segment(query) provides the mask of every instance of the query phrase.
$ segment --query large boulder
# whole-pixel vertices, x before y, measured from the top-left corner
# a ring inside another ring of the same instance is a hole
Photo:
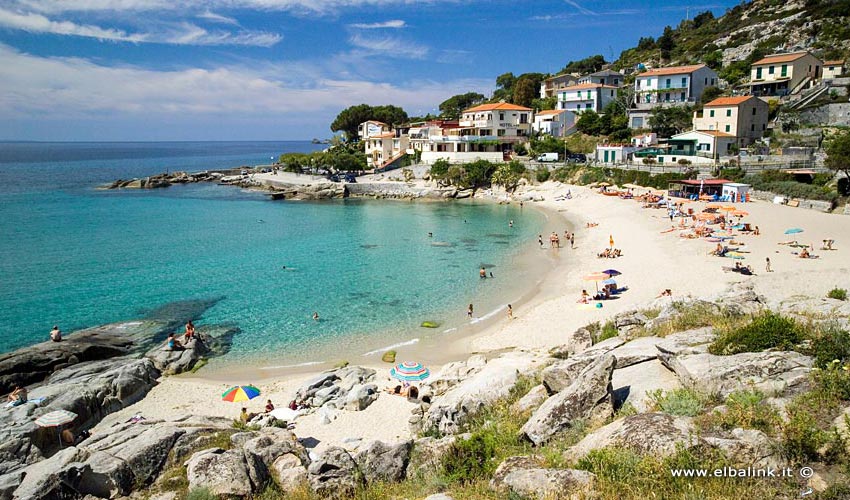
[[[347,393],[342,406],[344,409],[356,411],[360,411],[365,409],[375,401],[379,396],[377,385],[373,384],[357,384],[350,389]]]
[[[447,364],[426,383],[434,396],[439,396],[445,393],[451,388],[482,369],[486,365],[487,361],[485,357],[481,354],[477,354],[472,356],[465,361],[453,362]]]
[[[305,383],[296,391],[296,399],[312,407],[346,408],[353,410],[363,410],[377,398],[377,387],[373,383],[376,374],[376,370],[355,366],[348,366],[323,372]],[[354,393],[349,399],[349,393],[353,391]]]
[[[684,386],[706,392],[719,394],[724,397],[735,391],[756,389],[768,394],[779,394],[787,391],[792,392],[806,386],[813,362],[812,358],[796,352],[771,352],[745,353],[726,356],[720,356],[709,354],[696,354],[676,356],[660,353],[660,360],[677,375]]]
[[[69,485],[62,481],[61,475],[68,465],[85,460],[89,454],[86,450],[79,449],[75,447],[70,447],[62,450],[50,457],[26,468],[22,479],[19,485],[15,490],[11,498],[15,500],[40,500],[72,498],[77,494]]]
[[[537,408],[548,398],[549,394],[546,388],[542,383],[533,387],[521,398],[514,403],[511,407],[511,411],[517,414],[521,414]]]
[[[290,453],[279,456],[274,462],[272,468],[277,478],[277,483],[285,494],[290,493],[297,490],[308,483],[308,475],[307,470],[300,458]]]
[[[625,404],[631,404],[640,413],[648,410],[647,395],[656,390],[671,391],[682,387],[676,375],[656,359],[647,362],[629,366],[622,369],[618,367],[613,371],[612,382],[615,409]]]
[[[322,497],[334,499],[352,497],[359,483],[359,473],[356,462],[344,449],[337,447],[329,447],[311,462],[308,468],[308,478],[313,490]]]
[[[452,434],[458,432],[462,423],[470,416],[478,413],[482,408],[508,396],[511,390],[518,382],[520,375],[533,373],[551,360],[547,358],[541,358],[531,353],[521,352],[510,352],[488,362],[481,370],[450,389],[442,396],[436,399],[424,414],[411,417],[410,423],[413,430],[426,432],[435,429],[443,434]]]
[[[784,463],[777,444],[760,430],[736,428],[731,431],[729,437],[704,437],[705,442],[723,452],[726,459],[730,461],[730,465],[737,467],[781,468]]]
[[[425,477],[432,474],[436,474],[440,472],[442,460],[445,455],[454,443],[459,439],[466,439],[470,436],[467,434],[461,434],[447,436],[440,438],[427,437],[414,440],[413,446],[407,470],[407,478]]]
[[[154,366],[164,374],[177,374],[189,371],[202,359],[206,357],[210,351],[203,334],[198,333],[180,349],[168,349],[165,345],[156,347],[149,351],[145,356],[153,362]]]
[[[186,462],[187,476],[190,489],[199,488],[208,488],[214,495],[227,496],[246,497],[252,494],[254,489],[243,453],[235,449],[226,451],[219,448],[214,448],[197,452]]]
[[[522,498],[536,498],[540,499],[553,498],[568,500],[576,500],[586,498],[592,494],[596,478],[594,474],[583,470],[567,469],[536,468],[532,469],[518,469],[511,472],[504,478],[503,484],[508,491]]]
[[[729,313],[737,315],[747,315],[756,314],[767,306],[767,301],[765,297],[754,292],[754,286],[752,282],[743,282],[733,283],[715,303]]]
[[[256,488],[260,488],[270,480],[277,458],[286,455],[294,455],[302,464],[308,461],[307,452],[293,433],[285,429],[271,428],[264,428],[257,436],[245,442],[241,447],[251,482]]]
[[[673,355],[696,354],[707,353],[709,345],[715,340],[716,336],[712,327],[704,327],[675,333],[668,335],[654,344],[656,348],[660,353],[667,355]]]
[[[570,386],[575,380],[578,375],[588,366],[594,362],[594,358],[589,356],[576,356],[556,361],[547,367],[541,372],[543,385],[547,390],[549,394],[554,394],[559,392]]]
[[[608,447],[625,447],[642,454],[664,457],[674,455],[679,445],[689,449],[705,443],[696,436],[696,430],[691,419],[683,417],[676,417],[662,413],[643,413],[622,418],[600,428],[584,437],[581,441],[569,449],[564,456],[571,460],[580,460],[592,450]]]
[[[617,363],[617,369],[625,368],[637,364],[656,359],[658,355],[657,345],[665,339],[658,337],[651,336],[649,337],[640,337],[630,341],[616,348],[609,352],[616,357]]]
[[[604,355],[581,372],[570,386],[546,400],[532,415],[521,429],[522,435],[536,445],[543,444],[559,432],[569,427],[578,419],[605,417],[610,415],[613,411],[611,378],[616,361],[612,355]]]
[[[378,441],[371,442],[355,456],[355,460],[359,467],[361,473],[367,482],[396,482],[404,479],[410,458],[413,441],[409,440],[391,445]]]
[[[549,355],[558,359],[565,359],[573,355],[580,353],[589,348],[593,345],[593,336],[590,330],[586,327],[582,327],[567,335],[566,343],[554,347],[549,351]]]

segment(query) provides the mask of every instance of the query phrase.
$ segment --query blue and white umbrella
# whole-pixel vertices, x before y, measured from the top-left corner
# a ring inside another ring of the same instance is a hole
[[[608,279],[601,282],[604,285],[616,285],[616,281],[613,279]]]
[[[395,378],[401,381],[420,381],[430,377],[430,370],[426,368],[421,364],[417,362],[403,362],[390,369],[390,375]]]

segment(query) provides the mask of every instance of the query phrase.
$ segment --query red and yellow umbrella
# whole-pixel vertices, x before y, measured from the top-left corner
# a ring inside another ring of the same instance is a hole
[[[732,215],[735,216],[747,216],[750,214],[746,211],[742,210],[735,210],[729,213]]]
[[[222,401],[236,402],[247,401],[260,395],[260,390],[252,385],[246,385],[244,386],[235,386],[229,389],[222,394]]]

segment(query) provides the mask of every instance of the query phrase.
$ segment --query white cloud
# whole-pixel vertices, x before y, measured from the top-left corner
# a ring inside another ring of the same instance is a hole
[[[389,20],[389,21],[373,23],[357,23],[349,25],[350,27],[360,29],[385,29],[387,28],[398,29],[406,27],[406,24],[404,20]]]
[[[222,67],[160,71],[131,66],[117,67],[104,66],[82,58],[48,58],[22,53],[0,43],[0,115],[12,120],[59,120],[88,119],[131,120],[153,117],[164,122],[170,118],[214,116],[226,120],[246,120],[275,116],[283,124],[314,117],[315,112],[327,116],[328,123],[339,109],[362,102],[376,104],[392,103],[410,110],[431,108],[455,93],[471,91],[487,91],[492,86],[489,80],[459,80],[447,82],[417,82],[403,85],[357,80],[342,80],[324,77],[311,81],[309,86],[287,84],[280,75],[299,80],[285,64],[276,68]]]
[[[396,37],[368,37],[360,34],[356,34],[348,41],[355,47],[366,50],[374,54],[382,54],[390,57],[420,59],[424,59],[429,51],[428,47],[414,42],[406,41]]]
[[[573,0],[564,0],[567,4],[575,8],[581,13],[587,15],[596,15],[596,12],[593,11],[583,7],[575,1]]]
[[[197,15],[198,18],[213,22],[238,26],[240,24],[236,19],[222,15],[210,11],[206,11],[202,13]]]
[[[192,23],[164,24],[159,32],[129,33],[123,30],[76,23],[69,21],[54,21],[40,14],[14,12],[0,8],[0,26],[35,33],[43,33],[60,35],[77,36],[106,40],[139,43],[157,43],[183,45],[237,45],[270,47],[281,41],[282,35],[259,31],[244,30],[236,32],[222,31],[209,31]]]

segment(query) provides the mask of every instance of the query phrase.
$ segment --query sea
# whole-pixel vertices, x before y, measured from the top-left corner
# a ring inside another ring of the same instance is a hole
[[[547,215],[533,208],[474,201],[434,202],[352,199],[316,202],[271,200],[263,193],[206,182],[152,190],[101,190],[96,188],[111,181],[177,171],[191,171],[267,164],[284,152],[308,152],[324,146],[304,141],[271,142],[138,142],[80,143],[0,142],[0,353],[46,340],[54,323],[66,332],[143,317],[145,312],[174,303],[204,301],[214,304],[198,318],[195,325],[232,325],[239,329],[227,358],[229,362],[276,366],[324,362],[346,352],[378,353],[388,346],[413,344],[426,337],[451,336],[468,325],[502,313],[507,302],[526,294],[544,269],[528,262],[528,253],[547,224]],[[468,304],[476,305],[472,321],[465,316]],[[493,278],[478,279],[482,265]],[[438,328],[421,328],[422,321],[436,322]]]

